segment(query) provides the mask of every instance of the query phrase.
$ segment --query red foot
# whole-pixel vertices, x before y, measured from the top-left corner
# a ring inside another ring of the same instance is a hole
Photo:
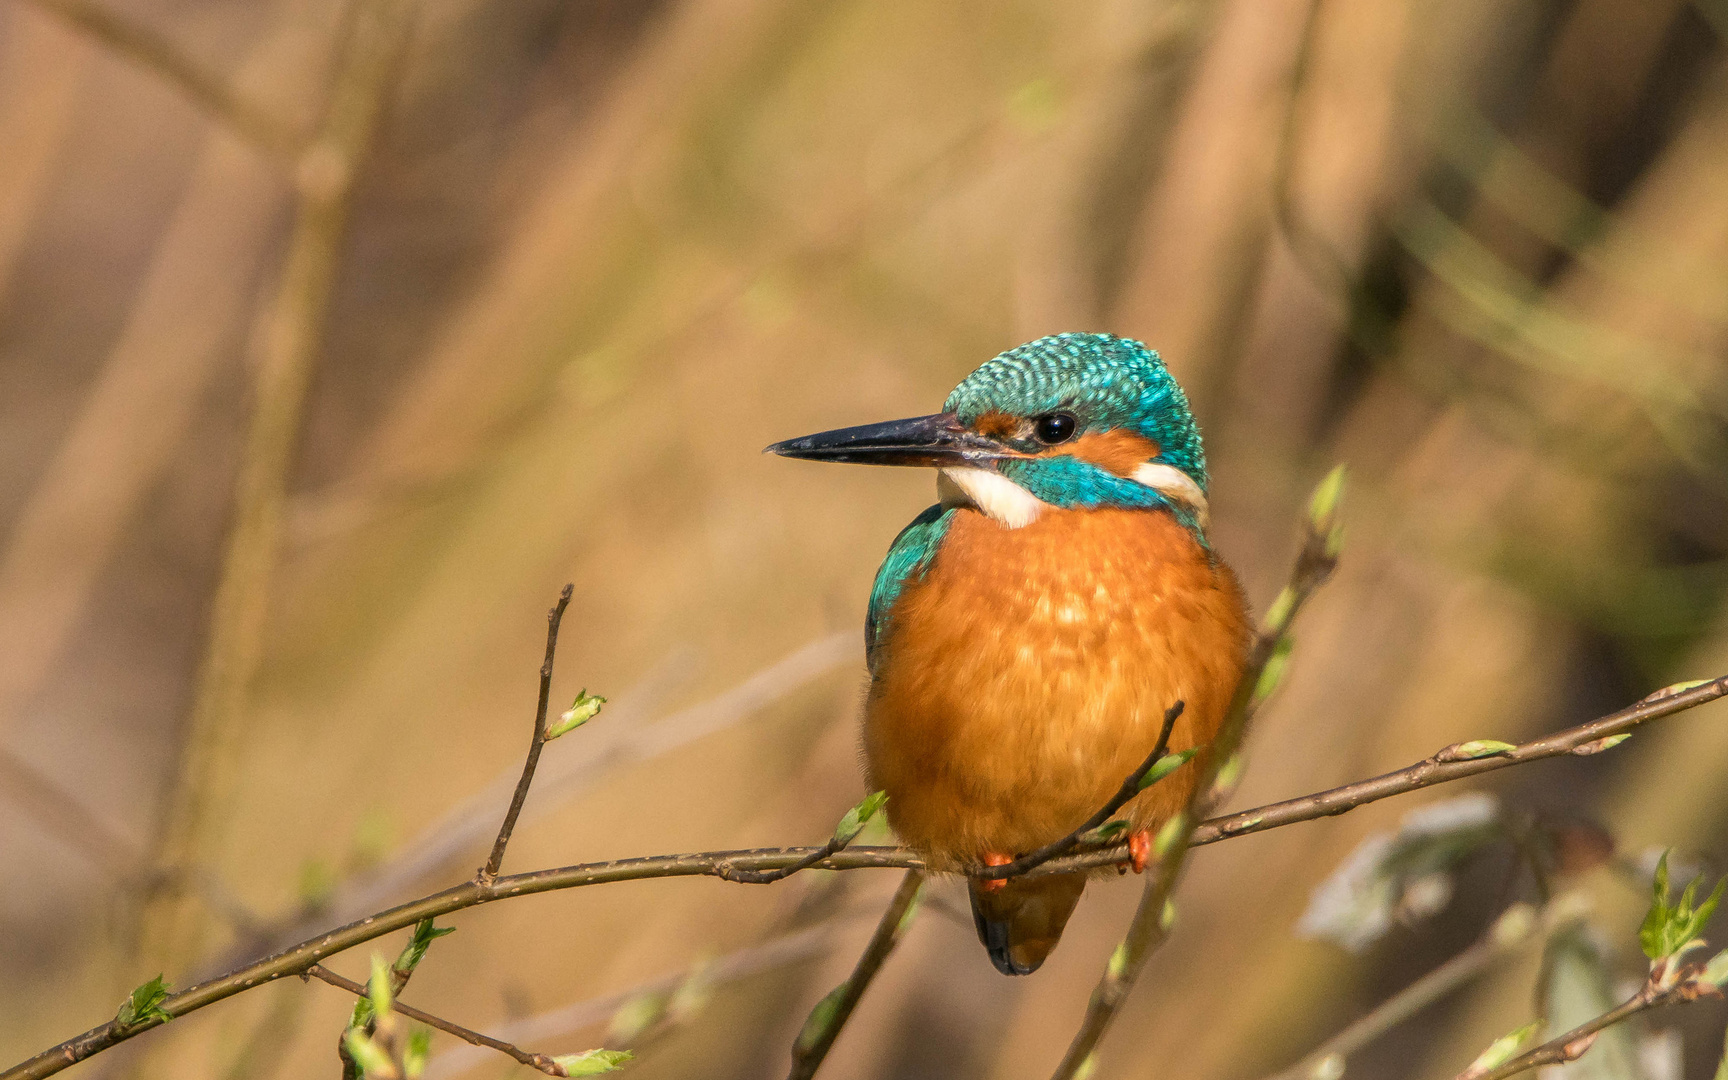
[[[1129,837],[1130,865],[1136,874],[1143,873],[1149,861],[1152,845],[1152,837],[1150,831],[1145,829],[1132,832]]]
[[[992,867],[1004,865],[1013,861],[1011,856],[997,852],[986,852],[983,856],[984,865]],[[1006,879],[982,880],[979,885],[983,891],[992,892],[1002,889],[1006,883]]]

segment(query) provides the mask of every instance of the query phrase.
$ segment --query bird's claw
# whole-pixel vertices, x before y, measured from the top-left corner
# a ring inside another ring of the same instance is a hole
[[[982,859],[986,866],[994,867],[1008,864],[1013,861],[1012,857],[1006,854],[998,852],[985,852]],[[982,891],[989,892],[994,892],[1004,888],[1007,879],[984,879],[979,882]]]
[[[1150,830],[1142,829],[1130,833],[1129,840],[1130,866],[1136,874],[1143,873],[1149,861],[1152,847],[1152,838]]]

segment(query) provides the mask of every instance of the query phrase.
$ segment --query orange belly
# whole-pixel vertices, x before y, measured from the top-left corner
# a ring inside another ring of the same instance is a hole
[[[1168,514],[1134,510],[1049,510],[1036,521],[1013,531],[972,510],[958,511],[927,574],[904,588],[891,613],[866,708],[864,743],[871,785],[888,793],[887,814],[901,838],[943,868],[976,866],[984,852],[1022,853],[1068,834],[1105,803],[1153,749],[1165,710],[1177,699],[1187,704],[1171,738],[1171,750],[1210,743],[1241,673],[1249,630],[1242,593],[1230,569],[1208,555]],[[1185,803],[1196,767],[1189,764],[1146,792],[1124,813],[1139,827],[1155,827]]]

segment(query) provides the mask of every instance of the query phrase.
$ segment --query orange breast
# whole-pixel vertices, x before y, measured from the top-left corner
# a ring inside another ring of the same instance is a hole
[[[1048,512],[1024,528],[1009,530],[971,509],[958,512],[927,575],[905,588],[892,611],[866,708],[865,749],[872,785],[889,793],[889,819],[902,839],[945,867],[975,865],[984,852],[1023,853],[1067,834],[1100,807],[1153,749],[1165,709],[1178,698],[1187,704],[1172,737],[1171,750],[1210,743],[1241,672],[1249,629],[1243,598],[1233,574],[1166,513],[1103,509]],[[1194,768],[1186,765],[1130,805],[1135,824],[1154,827],[1187,800]]]

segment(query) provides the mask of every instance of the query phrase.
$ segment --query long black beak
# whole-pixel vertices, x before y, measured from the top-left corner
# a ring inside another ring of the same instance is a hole
[[[949,466],[983,463],[1009,455],[1002,445],[965,427],[953,413],[946,413],[827,431],[770,445],[764,452],[794,458],[849,463],[906,466]]]

